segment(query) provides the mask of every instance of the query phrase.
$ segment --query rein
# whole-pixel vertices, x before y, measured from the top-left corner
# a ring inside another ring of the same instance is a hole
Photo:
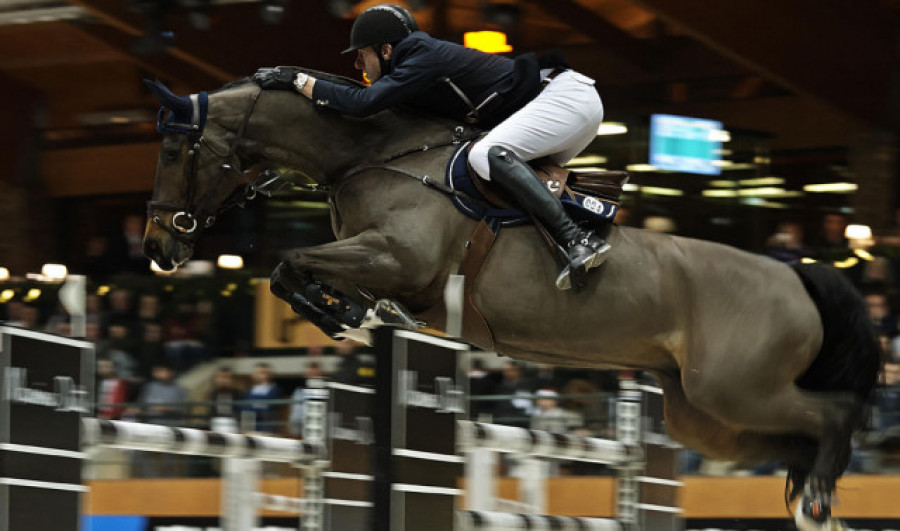
[[[447,195],[456,196],[488,207],[484,202],[465,193],[446,185],[439,180],[434,179],[427,175],[423,175],[389,164],[395,161],[411,155],[445,147],[456,146],[464,142],[470,141],[478,137],[481,133],[465,135],[465,127],[457,126],[450,141],[433,145],[426,144],[407,149],[383,159],[380,163],[359,165],[352,168],[343,174],[339,184],[334,189],[328,190],[333,202],[343,187],[360,175],[371,170],[383,170],[413,178],[425,185]],[[322,190],[322,186],[316,189]]]
[[[196,122],[182,133],[188,136],[191,146],[188,152],[190,168],[187,180],[187,198],[184,206],[169,202],[148,201],[148,217],[177,240],[188,241],[201,224],[197,220],[203,220],[203,230],[213,225],[218,215],[236,205],[242,205],[255,197],[258,189],[254,180],[250,180],[234,163],[237,156],[238,145],[250,120],[262,89],[258,89],[253,95],[250,106],[229,147],[229,151],[224,156],[215,180],[219,182],[230,172],[238,172],[246,184],[245,188],[236,190],[217,208],[211,213],[204,212],[205,206],[216,187],[211,185],[194,205],[198,179],[199,151],[204,144],[213,155],[219,156],[204,139],[202,129]],[[171,226],[166,224],[159,215],[153,214],[155,210],[174,212],[171,221]],[[263,172],[257,179],[263,180],[263,187],[276,179]]]

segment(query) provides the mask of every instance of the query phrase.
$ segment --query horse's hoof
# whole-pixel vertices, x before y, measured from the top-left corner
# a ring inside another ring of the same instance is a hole
[[[387,299],[381,299],[376,302],[373,314],[385,324],[398,326],[413,330],[420,328],[425,324],[419,321],[405,308],[400,304],[394,301]]]
[[[831,506],[821,500],[804,497],[797,506],[795,517],[795,523],[799,531],[834,531],[847,529],[842,522],[831,518]]]

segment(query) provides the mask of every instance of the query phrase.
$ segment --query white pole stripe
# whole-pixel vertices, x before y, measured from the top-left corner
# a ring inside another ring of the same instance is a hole
[[[654,477],[642,476],[637,476],[635,479],[640,482],[644,483],[664,485],[676,487],[680,487],[684,485],[683,481],[671,479],[658,478]]]
[[[392,485],[393,491],[416,493],[446,495],[457,496],[462,495],[464,491],[456,488],[436,487],[411,484],[404,484],[396,483]]]
[[[578,461],[590,461],[611,464],[620,464],[636,460],[638,456],[625,444],[618,441],[604,439],[561,434],[493,424],[459,421],[460,435],[459,444],[462,451],[471,448],[482,448],[505,453],[517,453],[552,459],[560,459]]]
[[[74,484],[29,480],[10,478],[0,478],[0,485],[14,486],[36,488],[42,489],[61,490],[79,492],[85,492],[89,491],[89,487],[78,484]]]
[[[334,389],[357,393],[366,394],[375,394],[375,389],[371,388],[357,386],[345,384],[337,382],[327,382],[327,387]]]
[[[366,508],[370,508],[374,506],[373,502],[361,501],[350,500],[334,499],[325,499],[324,502],[327,505],[342,506],[353,507]]]
[[[45,343],[59,344],[76,347],[84,349],[94,349],[94,344],[86,341],[59,336],[53,336],[46,333],[36,332],[31,330],[14,327],[10,327],[2,326],[2,333],[10,335],[16,335],[32,339],[38,340]]]
[[[413,450],[398,448],[393,449],[393,456],[406,457],[427,460],[458,463],[464,463],[467,459],[462,456],[453,455]]]
[[[86,417],[83,421],[84,430],[83,445],[87,447],[96,446],[104,446],[136,450],[219,457],[236,457],[257,459],[263,461],[295,463],[306,463],[322,459],[326,452],[324,446],[285,438],[241,435],[129,422],[100,420]]]
[[[394,334],[396,337],[400,337],[415,341],[426,343],[456,351],[468,351],[472,349],[468,345],[420,333],[403,330],[396,330]]]
[[[324,478],[340,479],[362,481],[374,481],[374,475],[360,474],[347,473],[339,472],[332,472],[326,471],[321,473]]]
[[[678,507],[666,506],[653,504],[639,503],[636,506],[640,509],[657,512],[678,513],[682,513],[684,508]]]
[[[465,531],[473,529],[499,531],[507,531],[515,529],[551,529],[570,530],[568,529],[607,531],[621,531],[624,527],[620,522],[614,519],[590,518],[508,513],[488,511],[456,511],[456,529]]]
[[[5,450],[13,452],[29,453],[34,454],[77,459],[85,459],[88,455],[84,452],[52,448],[24,445],[9,443],[0,443],[0,450]]]

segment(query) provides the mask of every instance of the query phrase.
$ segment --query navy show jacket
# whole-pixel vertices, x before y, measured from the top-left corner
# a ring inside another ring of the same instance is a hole
[[[469,107],[442,78],[447,77],[477,106],[495,93],[497,94],[479,110],[477,126],[489,128],[501,122],[533,99],[541,91],[539,59],[533,54],[524,54],[513,59],[486,53],[434,38],[422,31],[417,31],[397,43],[391,58],[392,72],[366,87],[346,86],[317,78],[313,90],[313,100],[316,105],[327,107],[352,116],[363,117],[401,104],[427,113],[463,121],[470,111]]]

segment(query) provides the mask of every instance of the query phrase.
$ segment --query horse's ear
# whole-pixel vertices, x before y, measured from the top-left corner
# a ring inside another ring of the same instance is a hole
[[[189,97],[180,97],[176,95],[162,83],[158,80],[152,81],[144,78],[143,82],[158,100],[162,106],[177,112],[187,112],[189,117],[193,111],[193,107]]]

